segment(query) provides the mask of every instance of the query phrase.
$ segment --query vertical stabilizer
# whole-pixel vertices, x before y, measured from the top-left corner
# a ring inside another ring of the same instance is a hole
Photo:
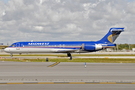
[[[120,34],[120,33],[124,31],[124,28],[110,28],[109,32],[100,40],[98,41],[108,43],[113,43],[117,38]]]

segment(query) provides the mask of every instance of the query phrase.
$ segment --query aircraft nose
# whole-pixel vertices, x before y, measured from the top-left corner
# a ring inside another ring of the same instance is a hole
[[[5,48],[4,51],[7,52],[10,50],[7,48]]]

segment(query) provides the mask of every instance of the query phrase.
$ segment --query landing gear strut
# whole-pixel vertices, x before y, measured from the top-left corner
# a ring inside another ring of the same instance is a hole
[[[72,60],[72,55],[69,53],[67,53],[67,56],[71,58],[69,59]]]
[[[11,52],[11,57],[13,57],[13,54]]]

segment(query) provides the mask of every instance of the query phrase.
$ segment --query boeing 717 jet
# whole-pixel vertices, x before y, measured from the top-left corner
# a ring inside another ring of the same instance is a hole
[[[19,54],[24,53],[67,53],[67,56],[71,58],[72,59],[71,53],[80,53],[89,52],[93,52],[101,50],[108,48],[111,48],[116,46],[116,44],[114,44],[114,42],[119,35],[120,33],[124,31],[124,28],[110,28],[109,32],[100,40],[96,41],[38,41],[22,42],[18,42],[14,43],[10,46],[4,49],[4,51],[11,54],[11,56],[15,53],[21,53]]]

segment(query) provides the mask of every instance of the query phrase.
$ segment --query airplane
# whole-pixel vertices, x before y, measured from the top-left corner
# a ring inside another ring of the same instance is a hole
[[[67,53],[67,56],[71,58],[69,59],[72,60],[72,56],[71,53],[80,53],[93,52],[101,50],[108,48],[111,48],[116,46],[116,44],[114,44],[114,42],[116,39],[120,34],[120,33],[124,31],[124,28],[110,28],[109,32],[100,40],[96,41],[36,41],[22,42],[18,42],[14,43],[10,46],[4,49],[4,51],[11,54],[11,58],[12,57],[14,53],[20,53],[18,54],[27,53]]]

